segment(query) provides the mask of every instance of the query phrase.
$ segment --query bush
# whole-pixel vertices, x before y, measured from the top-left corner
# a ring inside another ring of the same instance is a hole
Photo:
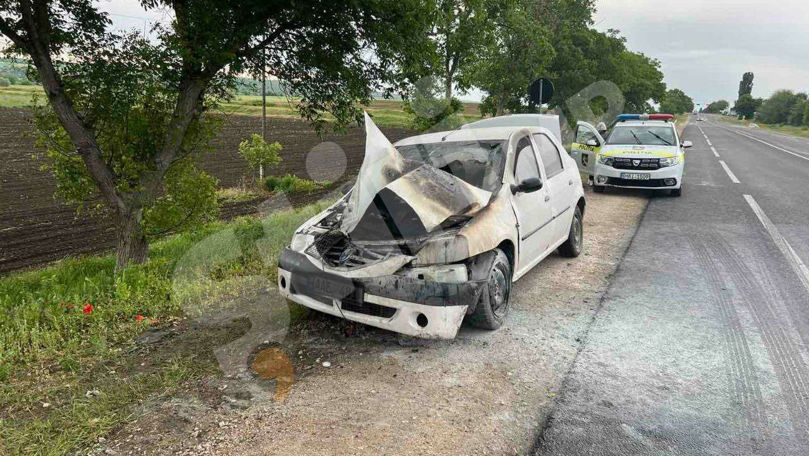
[[[10,81],[9,79],[4,77],[0,77],[0,87],[7,87],[10,85]]]
[[[317,182],[288,174],[282,177],[270,176],[265,180],[267,188],[270,192],[283,192],[288,194],[293,192],[312,191],[320,189],[329,183],[321,182]]]
[[[253,134],[250,140],[242,141],[239,145],[239,152],[251,168],[255,170],[261,167],[268,167],[277,164],[281,161],[280,152],[283,148],[281,144],[277,142],[271,143],[267,143],[259,134]]]

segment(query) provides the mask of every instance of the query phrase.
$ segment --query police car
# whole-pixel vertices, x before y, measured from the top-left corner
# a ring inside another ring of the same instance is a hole
[[[669,114],[624,114],[619,116],[606,138],[593,126],[585,122],[578,123],[571,152],[581,171],[589,174],[595,192],[603,192],[606,187],[617,187],[667,190],[673,196],[680,196],[682,192],[682,180],[684,165],[684,150],[693,146],[689,140],[681,142],[674,124],[674,116]]]

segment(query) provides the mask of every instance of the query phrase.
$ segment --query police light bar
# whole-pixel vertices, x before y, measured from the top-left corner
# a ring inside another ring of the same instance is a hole
[[[622,114],[617,117],[617,121],[622,122],[622,121],[637,120],[643,121],[650,120],[655,120],[670,121],[674,120],[675,116],[670,114]]]

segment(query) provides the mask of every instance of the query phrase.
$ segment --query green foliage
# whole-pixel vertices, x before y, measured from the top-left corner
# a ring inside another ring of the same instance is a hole
[[[453,98],[448,100],[441,91],[436,79],[429,77],[420,80],[416,85],[416,89],[409,100],[404,102],[403,107],[404,112],[412,116],[411,128],[417,131],[434,131],[451,130],[459,127],[464,121],[462,114],[464,107],[460,100]]]
[[[702,112],[709,113],[719,113],[723,112],[727,110],[729,106],[729,102],[725,100],[720,100],[710,103]]]
[[[0,87],[7,87],[12,84],[11,83],[10,79],[5,77],[0,77]]]
[[[508,107],[527,105],[527,88],[537,76],[545,73],[555,52],[551,42],[551,31],[543,21],[548,20],[539,15],[534,3],[527,0],[505,0],[490,3],[487,27],[496,38],[487,43],[481,53],[481,57],[470,75],[475,85],[487,93],[481,108],[482,112],[501,115]]]
[[[318,190],[329,184],[324,182],[317,182],[288,174],[282,177],[271,176],[267,178],[265,182],[267,189],[271,192],[281,192],[286,193],[305,192]]]
[[[733,109],[735,110],[739,118],[749,120],[753,118],[757,110],[762,103],[762,99],[754,99],[750,94],[745,94],[738,99]]]
[[[133,265],[114,275],[115,258],[108,256],[67,259],[47,267],[0,278],[0,375],[0,421],[3,427],[0,449],[1,454],[85,454],[102,437],[119,428],[139,405],[154,395],[172,394],[185,382],[206,374],[218,373],[211,349],[233,341],[232,332],[205,345],[204,330],[175,335],[171,343],[159,350],[141,353],[133,339],[150,327],[169,328],[185,315],[178,303],[171,299],[174,267],[186,252],[212,234],[232,230],[242,247],[241,254],[231,262],[216,270],[215,290],[204,284],[195,284],[187,292],[199,297],[214,296],[243,276],[258,275],[275,284],[277,256],[301,223],[321,211],[327,203],[318,203],[293,211],[279,212],[264,219],[242,218],[226,224],[218,222],[156,242],[151,251],[151,261],[143,265]],[[87,398],[85,392],[99,389],[98,397]],[[81,311],[87,303],[94,306],[89,314]],[[142,322],[135,321],[137,314],[146,317]]]
[[[750,72],[744,73],[741,81],[740,81],[738,94],[740,98],[746,95],[752,95],[752,92],[754,80],[754,73]]]
[[[193,157],[207,146],[222,121],[212,116],[202,116],[192,123],[186,132],[179,157],[168,167],[159,193],[155,195],[143,191],[149,180],[158,178],[155,158],[162,150],[173,118],[176,90],[163,68],[153,66],[154,62],[163,58],[164,51],[138,35],[128,35],[114,38],[109,49],[88,51],[89,55],[79,55],[76,60],[65,64],[72,76],[65,84],[65,91],[79,110],[93,122],[102,158],[113,174],[117,192],[130,195],[144,213],[143,232],[147,234],[163,234],[185,229],[208,221],[219,213],[214,189],[218,181],[193,166]],[[100,194],[98,185],[50,105],[35,108],[35,119],[39,135],[38,144],[45,149],[44,167],[52,172],[56,182],[57,194],[68,202],[80,207]],[[212,84],[211,91],[226,90],[228,81],[218,80]]]
[[[770,98],[764,101],[758,109],[758,117],[762,122],[772,124],[789,124],[792,110],[795,104],[805,100],[805,95],[800,96],[789,90],[778,90]]]
[[[253,134],[250,139],[242,141],[239,145],[239,153],[247,162],[249,167],[255,170],[261,167],[267,168],[275,165],[281,162],[280,152],[283,148],[279,142],[267,143],[259,134]]]
[[[678,89],[672,89],[668,91],[660,104],[660,112],[664,113],[668,113],[676,115],[693,112],[694,108],[693,100],[682,91]]]

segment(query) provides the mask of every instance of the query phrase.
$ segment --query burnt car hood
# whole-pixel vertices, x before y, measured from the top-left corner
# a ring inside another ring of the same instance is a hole
[[[359,172],[357,181],[343,208],[340,230],[353,238],[380,237],[379,232],[387,233],[393,238],[406,238],[419,237],[435,231],[454,218],[472,216],[488,205],[492,198],[492,193],[474,186],[455,176],[428,164],[413,162],[405,159],[376,126],[366,112],[365,116],[366,136],[366,147],[364,160]]]

